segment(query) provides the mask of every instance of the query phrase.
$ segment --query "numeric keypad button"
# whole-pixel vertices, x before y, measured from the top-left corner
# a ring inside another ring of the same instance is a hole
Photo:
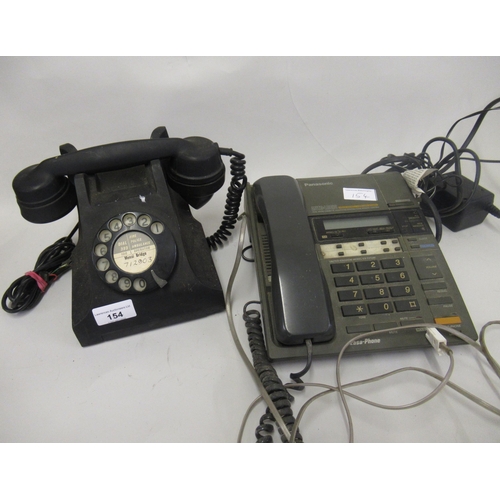
[[[165,227],[164,226],[161,222],[154,222],[151,226],[151,232],[154,234],[160,234],[164,231]]]
[[[105,277],[106,282],[111,284],[117,282],[119,278],[119,276],[117,272],[113,270],[109,270],[111,271],[106,272]]]
[[[366,299],[377,299],[384,298],[388,297],[388,292],[387,288],[383,287],[379,288],[373,288],[365,289],[364,292]]]
[[[99,271],[103,272],[108,270],[110,266],[110,264],[109,260],[105,258],[102,258],[97,261],[96,266]]]
[[[395,301],[395,306],[397,311],[400,312],[404,312],[416,310],[419,310],[420,308],[419,304],[417,300],[398,300],[400,301]]]
[[[409,281],[409,276],[407,272],[405,271],[399,271],[397,272],[391,272],[385,273],[386,280],[390,283],[395,282],[400,282]]]
[[[346,263],[335,263],[331,264],[331,269],[332,273],[341,273],[354,272],[354,266],[352,262],[348,262]]]
[[[360,300],[362,299],[362,295],[361,290],[356,289],[354,290],[348,290],[340,291],[338,292],[338,296],[340,301],[347,301]]]
[[[378,261],[374,260],[370,261],[362,261],[356,262],[356,267],[358,271],[372,271],[380,269],[380,267]]]
[[[101,243],[102,244],[97,244],[94,248],[94,252],[96,256],[101,257],[102,257],[107,254],[108,249],[106,245]]]
[[[104,230],[99,233],[99,240],[104,243],[105,243],[109,242],[112,238],[112,232],[108,230]]]
[[[123,277],[119,279],[118,284],[120,290],[125,291],[129,290],[130,289],[132,285],[132,281],[127,277]]]
[[[355,286],[359,284],[358,278],[355,274],[351,276],[338,276],[334,278],[335,285],[338,287],[353,286]]]
[[[122,229],[123,225],[122,221],[119,219],[112,219],[109,223],[109,229],[110,227],[111,231],[116,232],[120,231]]]
[[[395,258],[393,259],[387,259],[381,260],[381,264],[383,269],[403,268],[404,267],[404,262],[402,258]]]
[[[391,286],[390,288],[390,292],[392,297],[397,297],[410,296],[414,295],[414,289],[412,285],[402,285],[398,286]]]
[[[133,226],[136,222],[136,217],[134,214],[128,213],[130,214],[125,214],[123,218],[123,223],[128,227],[129,227]]]
[[[374,285],[384,283],[384,277],[382,274],[376,273],[377,274],[360,275],[360,280],[363,285]]]
[[[346,305],[341,307],[343,315],[346,316],[363,316],[367,314],[367,310],[365,305],[363,304],[358,304],[354,305]]]
[[[151,223],[151,218],[149,215],[143,214],[144,215],[140,215],[137,220],[138,225],[144,228],[149,226]]]
[[[138,278],[134,280],[133,285],[134,290],[135,290],[139,292],[145,291],[147,286],[146,280],[142,278]]]
[[[390,313],[394,310],[393,306],[391,302],[374,302],[367,305],[371,314],[377,314]]]

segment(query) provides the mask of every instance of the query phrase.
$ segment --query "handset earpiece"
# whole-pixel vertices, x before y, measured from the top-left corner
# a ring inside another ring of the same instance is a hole
[[[75,189],[68,177],[64,176],[54,176],[50,169],[40,168],[41,163],[26,168],[19,172],[14,179],[12,184],[17,200],[23,218],[33,223],[45,223],[57,220],[68,214],[77,205],[77,199]]]
[[[187,203],[195,209],[199,209],[209,201],[214,193],[223,186],[225,177],[225,167],[221,158],[218,144],[202,137],[189,137],[181,144],[177,155],[164,162],[164,169],[168,184],[185,199]]]

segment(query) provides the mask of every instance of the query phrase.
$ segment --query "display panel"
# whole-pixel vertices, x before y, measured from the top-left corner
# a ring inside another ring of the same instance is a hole
[[[341,218],[323,219],[324,230],[334,230],[365,227],[380,226],[387,226],[392,225],[389,217],[385,215],[380,215],[376,216],[371,216],[351,218]]]

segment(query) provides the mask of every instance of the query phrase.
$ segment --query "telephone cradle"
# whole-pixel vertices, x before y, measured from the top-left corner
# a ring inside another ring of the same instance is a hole
[[[267,351],[271,360],[306,357],[306,340],[312,341],[313,356],[336,355],[356,334],[375,333],[350,344],[348,352],[372,352],[431,346],[425,338],[426,328],[418,325],[429,323],[450,326],[477,340],[476,332],[458,287],[420,206],[401,174],[393,172],[362,175],[297,179],[287,176],[273,176],[261,178],[246,188],[245,205],[251,242],[253,247]],[[442,331],[450,345],[464,342]],[[389,329],[388,335],[374,332]]]
[[[158,127],[149,139],[116,143],[79,150],[68,144],[60,147],[61,155],[24,169],[14,179],[13,186],[22,215],[30,222],[45,223],[59,219],[78,206],[78,241],[71,257],[72,281],[72,327],[81,345],[86,346],[154,329],[200,318],[223,311],[225,306],[223,292],[210,252],[225,242],[237,218],[240,202],[246,183],[243,154],[222,147],[203,137],[169,138],[165,128]],[[192,215],[190,207],[197,209],[203,206],[224,183],[225,168],[221,155],[231,156],[231,182],[224,220],[217,232],[207,238],[200,223]]]

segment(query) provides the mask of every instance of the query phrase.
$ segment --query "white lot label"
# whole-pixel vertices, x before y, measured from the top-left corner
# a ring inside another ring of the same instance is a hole
[[[351,188],[343,188],[344,200],[371,201],[377,201],[377,193],[375,189]]]
[[[99,307],[92,310],[95,319],[98,326],[100,326],[127,319],[137,316],[132,300],[127,300],[104,306]]]

